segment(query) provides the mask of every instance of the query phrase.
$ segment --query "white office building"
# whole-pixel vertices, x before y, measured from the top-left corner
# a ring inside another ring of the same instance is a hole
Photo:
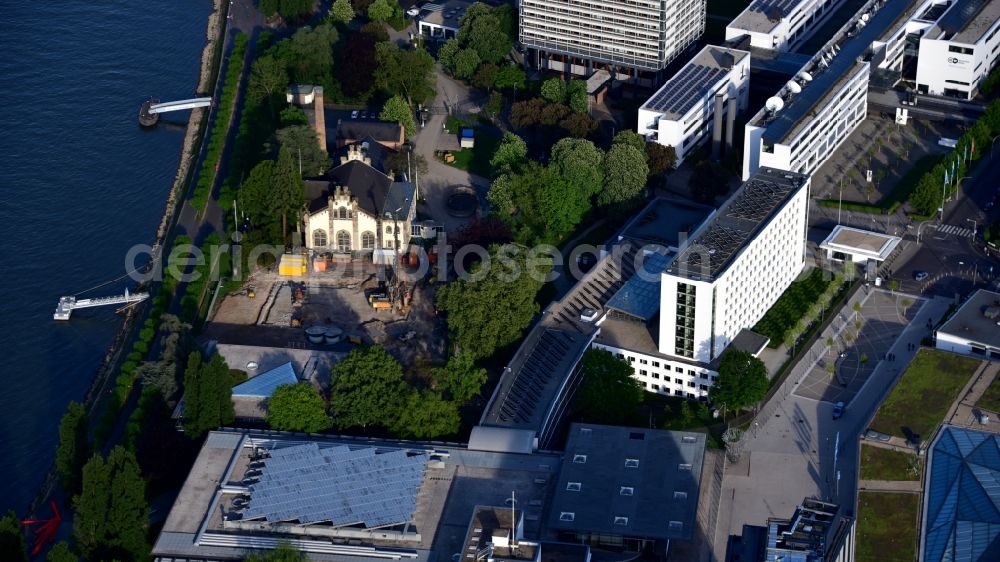
[[[675,148],[678,166],[690,152],[698,147],[713,134],[714,143],[721,143],[724,122],[727,147],[731,147],[736,114],[746,109],[748,101],[750,52],[713,46],[706,46],[642,105],[638,113],[638,133],[651,142]]]
[[[969,99],[976,95],[978,85],[996,65],[1000,43],[1000,0],[957,0],[953,2],[941,2],[933,6],[946,6],[939,19],[922,31],[919,41],[916,75],[917,92],[922,93]],[[910,27],[917,27],[919,22],[911,22]]]
[[[749,36],[750,47],[784,52],[797,47],[828,19],[831,14],[839,7],[843,0],[755,0],[726,27],[725,36],[727,42]]]
[[[867,116],[867,91],[870,65],[866,62],[855,62],[845,59],[846,69],[831,69],[822,78],[831,78],[823,83],[818,79],[812,84],[799,85],[800,91],[797,95],[783,87],[782,94],[768,101],[768,105],[746,124],[742,178],[747,179],[760,167],[769,167],[811,175]]]
[[[696,40],[704,32],[706,13],[704,0],[519,0],[519,41],[529,52],[528,60],[537,68],[587,75],[599,68],[612,72],[617,80],[649,81],[638,76],[639,71],[658,72]]]
[[[593,344],[631,362],[636,376],[650,392],[703,399],[718,373],[717,366],[721,354],[731,346],[757,355],[767,343],[766,338],[750,331],[804,268],[809,176],[761,167],[714,215],[697,227],[676,255],[650,254],[641,268],[606,305],[607,315]]]

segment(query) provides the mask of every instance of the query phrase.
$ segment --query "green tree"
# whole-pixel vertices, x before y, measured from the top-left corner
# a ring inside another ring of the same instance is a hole
[[[375,84],[375,74],[382,71],[377,58],[378,41],[372,34],[363,33],[353,33],[348,36],[343,52],[351,54],[342,58],[336,72],[343,94],[348,97],[360,101],[366,101],[373,91]],[[375,73],[371,71],[374,67]]]
[[[646,144],[646,153],[650,175],[659,175],[673,168],[676,164],[676,149],[672,146],[667,146],[654,142],[650,142]]]
[[[371,21],[361,26],[360,31],[363,34],[369,35],[377,42],[384,42],[389,40],[389,35],[385,24],[380,22],[373,22]]]
[[[17,514],[13,510],[9,510],[0,520],[0,552],[4,554],[4,559],[13,562],[27,562],[28,558],[24,537]]]
[[[303,554],[286,542],[280,542],[274,550],[266,552],[250,554],[245,558],[245,562],[304,562],[307,560]]]
[[[582,380],[575,399],[577,411],[581,419],[586,422],[614,425],[625,425],[643,399],[644,391],[641,383],[633,377],[633,369],[629,364],[605,350],[591,349],[586,351],[581,362]]]
[[[536,239],[529,242],[541,241],[551,243],[558,243],[574,230],[590,207],[590,194],[586,190],[587,186],[578,186],[563,178],[557,169],[551,167],[545,168],[531,161],[523,172],[513,177],[514,183],[515,201],[522,210],[521,218],[524,224],[532,228]]]
[[[64,541],[60,541],[53,546],[49,551],[46,558],[46,562],[79,562],[78,556],[73,552],[68,543]]]
[[[481,60],[479,55],[476,50],[470,48],[466,48],[457,52],[453,59],[454,73],[455,77],[465,80],[472,78],[480,64]]]
[[[421,391],[410,391],[406,399],[404,407],[400,410],[399,415],[392,420],[391,428],[393,433],[398,436],[404,438],[428,439],[457,434],[460,427],[461,420],[457,403],[442,398],[438,393],[428,390]]]
[[[567,115],[559,122],[559,126],[567,132],[570,136],[581,139],[588,136],[597,129],[597,122],[589,114],[573,112]]]
[[[556,103],[565,103],[567,96],[567,92],[566,83],[560,78],[554,77],[548,79],[543,82],[540,91],[541,96],[548,101]]]
[[[598,203],[603,206],[626,206],[640,198],[645,187],[648,170],[644,151],[631,144],[621,143],[614,143],[606,154],[604,159],[605,181],[603,189],[598,196]]]
[[[411,49],[402,49],[393,43],[386,42],[376,45],[376,55],[375,86],[391,96],[403,96],[409,105],[421,103],[434,96],[434,59],[423,48]]]
[[[457,348],[457,352],[466,352],[477,358],[490,356],[498,349],[516,342],[539,310],[535,298],[551,268],[551,264],[545,265],[532,264],[529,268],[526,248],[514,245],[492,246],[489,253],[491,263],[486,266],[479,264],[473,267],[471,275],[440,288],[437,297],[438,307],[447,313],[447,323],[452,344]],[[496,303],[503,303],[505,314],[497,314]]]
[[[584,113],[588,112],[589,106],[586,82],[581,80],[571,80],[566,86],[566,102],[575,113]]]
[[[604,182],[604,153],[589,140],[566,138],[558,141],[552,148],[551,152],[550,167],[554,167],[563,178],[589,197],[599,192]]]
[[[487,63],[480,66],[476,72],[472,80],[472,84],[476,87],[489,91],[492,90],[498,67],[495,64]]]
[[[497,119],[503,108],[503,102],[504,100],[502,94],[498,91],[492,91],[490,97],[484,108],[485,113],[492,119]]]
[[[354,10],[349,0],[336,0],[333,4],[328,15],[333,22],[347,25],[355,16]]]
[[[437,384],[437,389],[441,392],[448,395],[455,403],[464,404],[481,392],[482,386],[487,380],[487,370],[475,366],[474,356],[467,353],[459,353],[450,357],[446,365],[433,371],[433,377]]]
[[[403,97],[397,95],[387,100],[379,116],[379,119],[390,122],[398,122],[403,126],[406,136],[413,135],[416,129],[412,108]]]
[[[250,222],[255,226],[261,226],[274,222],[278,218],[268,204],[269,195],[271,191],[274,172],[274,160],[263,160],[252,169],[248,177],[243,183],[239,191],[239,208],[248,215]]]
[[[281,219],[282,242],[288,242],[288,220],[289,214],[294,218],[305,203],[304,185],[290,151],[285,146],[281,146],[276,164],[274,165],[270,192],[268,199],[268,205]]]
[[[646,142],[644,138],[634,131],[626,129],[621,131],[616,134],[612,142],[612,145],[625,145],[632,146],[645,155],[646,149]]]
[[[509,5],[491,7],[481,3],[476,3],[469,7],[461,21],[461,25],[456,38],[461,46],[474,49],[482,61],[495,64],[499,63],[508,55],[514,44],[514,28],[513,7]]]
[[[59,431],[59,443],[56,453],[56,473],[62,486],[69,494],[79,492],[80,472],[90,453],[90,446],[87,433],[88,425],[88,418],[84,408],[79,402],[71,401],[60,422]]]
[[[304,111],[300,108],[293,105],[289,105],[281,110],[279,117],[280,124],[285,127],[295,125],[309,125],[309,121]]]
[[[724,352],[720,362],[718,378],[709,390],[709,397],[713,404],[721,405],[732,411],[748,407],[762,400],[766,394],[769,385],[767,371],[763,362],[748,352],[729,349]]]
[[[394,13],[394,6],[387,0],[375,0],[368,8],[367,14],[370,20],[380,22],[384,22],[390,19]]]
[[[106,461],[96,454],[84,466],[81,493],[74,497],[75,516],[74,523],[74,536],[78,547],[87,559],[149,560],[150,547],[145,538],[148,523],[148,506],[145,499],[145,484],[133,454],[119,446],[111,451]]]
[[[333,48],[339,37],[337,31],[330,24],[323,24],[312,28],[304,27],[297,30],[293,35],[289,43],[290,50],[289,55],[290,71],[295,82],[302,84],[319,84],[332,89],[332,70],[334,65]]]
[[[510,174],[499,174],[492,182],[487,194],[487,200],[491,207],[492,212],[506,220],[510,219],[505,215],[513,215],[516,211],[514,200],[514,185]]]
[[[234,422],[235,414],[232,399],[232,377],[228,366],[222,356],[215,353],[207,364],[203,362],[200,352],[191,352],[185,373],[184,416],[184,432],[194,438],[208,431]]]
[[[498,174],[507,173],[518,170],[527,160],[527,146],[524,140],[514,133],[506,132],[497,147],[490,161],[490,165]]]
[[[438,48],[438,60],[445,71],[453,75],[455,74],[455,58],[462,49],[457,39],[451,38]]]
[[[248,82],[247,98],[255,103],[266,100],[271,115],[273,118],[277,94],[283,94],[289,83],[289,79],[284,65],[271,55],[263,55],[253,61]]]
[[[315,129],[308,125],[292,125],[277,130],[275,134],[279,147],[286,148],[295,159],[296,167],[301,164],[302,174],[307,177],[320,176],[330,166],[330,159],[325,149],[321,148]]]
[[[284,431],[297,431],[311,433],[319,432],[328,429],[333,424],[326,411],[326,404],[316,389],[309,382],[301,382],[297,384],[282,385],[276,389],[267,404],[267,416],[266,421],[271,428]]]
[[[524,71],[520,68],[512,64],[508,64],[499,67],[494,82],[494,87],[502,89],[511,89],[515,91],[519,89],[524,89],[526,84],[526,77]]]
[[[394,420],[398,417],[410,390],[404,380],[401,365],[379,345],[355,349],[333,367],[330,406],[336,425],[341,429],[359,426],[380,425],[391,428]]]

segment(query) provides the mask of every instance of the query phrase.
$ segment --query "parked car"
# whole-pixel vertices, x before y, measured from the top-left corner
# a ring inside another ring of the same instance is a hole
[[[925,280],[929,277],[929,273],[925,271],[915,271],[913,276],[915,281],[920,282],[924,281]]]
[[[406,14],[411,18],[415,18],[419,15],[420,11],[420,9],[416,7],[414,7],[407,10]]]
[[[367,119],[369,114],[370,113],[366,110],[364,111],[362,111],[361,116],[362,119]]]
[[[353,119],[357,119],[359,115],[359,111],[357,110],[353,110],[351,114],[351,118]]]
[[[843,416],[845,408],[844,402],[838,401],[834,406],[832,414],[832,418],[835,420],[840,418]]]

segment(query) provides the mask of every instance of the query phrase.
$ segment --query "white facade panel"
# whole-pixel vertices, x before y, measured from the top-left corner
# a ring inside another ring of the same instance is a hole
[[[601,344],[593,343],[594,348],[607,350],[619,358],[629,362],[633,369],[633,377],[642,382],[645,391],[666,395],[694,399],[707,399],[709,389],[718,376],[716,371],[661,357]]]

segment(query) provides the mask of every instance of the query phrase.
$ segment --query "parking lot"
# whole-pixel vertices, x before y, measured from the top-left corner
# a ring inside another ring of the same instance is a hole
[[[916,318],[924,301],[911,296],[868,288],[870,293],[864,301],[860,311],[844,311],[832,322],[835,336],[830,336],[832,343],[815,361],[812,367],[800,380],[794,394],[804,398],[835,403],[841,401],[848,405],[864,386],[880,361],[893,361],[885,356],[908,323]]]

